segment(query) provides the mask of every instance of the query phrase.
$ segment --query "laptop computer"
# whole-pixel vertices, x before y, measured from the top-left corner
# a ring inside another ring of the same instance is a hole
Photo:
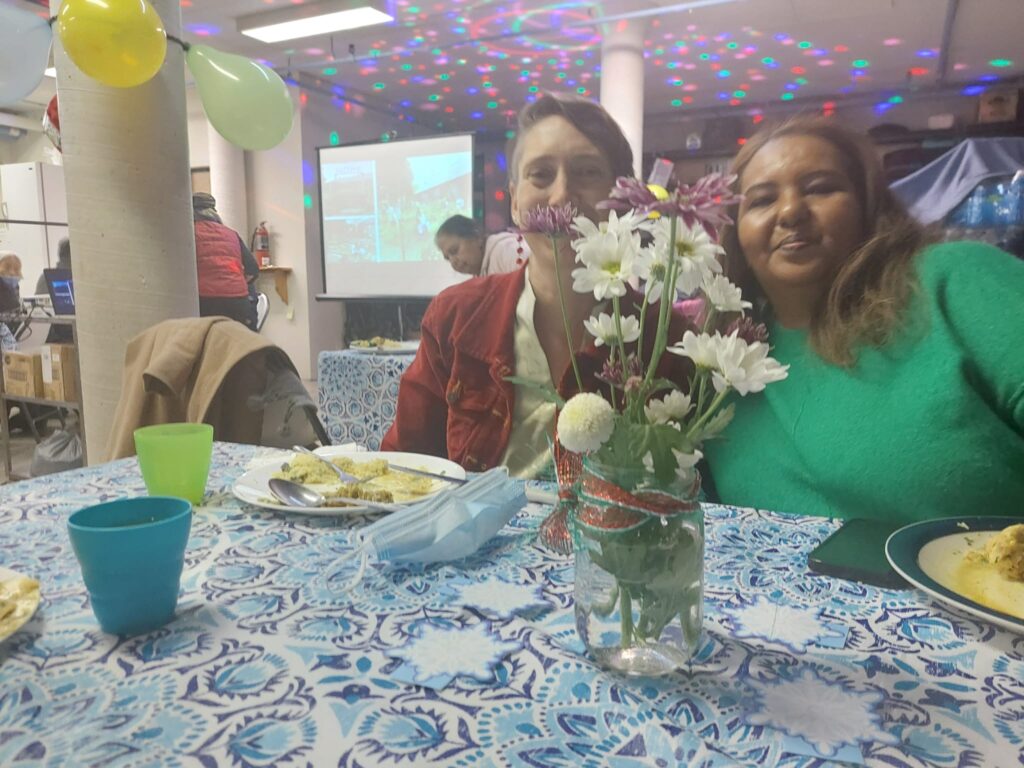
[[[75,315],[75,303],[72,276],[71,270],[65,269],[45,268],[43,272],[51,300],[54,315]]]

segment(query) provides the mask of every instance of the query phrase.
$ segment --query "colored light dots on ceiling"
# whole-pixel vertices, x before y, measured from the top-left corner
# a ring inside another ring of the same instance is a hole
[[[322,70],[322,74],[326,76],[332,76],[337,74],[338,70],[334,67],[327,67]]]
[[[332,146],[337,146],[340,142],[340,138],[338,132],[332,131],[329,135],[329,141]]]
[[[790,92],[786,92],[786,93],[781,94],[780,99],[784,101],[788,101],[793,99],[794,98],[794,94]]]
[[[1007,68],[1013,66],[1013,61],[1009,59],[1001,58],[996,58],[998,59],[993,59],[988,62],[990,66],[1000,68]]]
[[[857,69],[864,69],[870,66],[870,62],[865,59],[857,59],[852,62],[852,66]]]

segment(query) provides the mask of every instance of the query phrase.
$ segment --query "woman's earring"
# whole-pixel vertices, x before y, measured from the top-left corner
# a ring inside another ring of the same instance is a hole
[[[523,243],[524,239],[522,233],[517,233],[516,237],[517,245],[516,251],[517,255],[515,263],[518,265],[522,265],[525,261],[523,255],[525,251]]]

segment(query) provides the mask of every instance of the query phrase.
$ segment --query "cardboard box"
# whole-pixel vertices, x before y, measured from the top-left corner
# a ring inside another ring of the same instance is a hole
[[[42,397],[52,400],[60,400],[77,402],[79,398],[78,387],[78,365],[76,351],[74,345],[60,344],[43,345],[40,352],[41,360]]]
[[[3,357],[3,369],[4,389],[6,394],[14,396],[40,397],[42,393],[42,371],[41,356],[38,352],[29,354],[16,352],[4,352]]]

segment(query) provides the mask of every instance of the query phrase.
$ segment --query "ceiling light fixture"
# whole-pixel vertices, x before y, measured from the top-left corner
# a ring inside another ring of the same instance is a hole
[[[387,11],[383,0],[328,0],[321,2],[295,5],[285,8],[239,17],[237,21],[238,32],[266,43],[274,43],[316,35],[323,35],[345,30],[391,22],[395,19]]]
[[[57,75],[55,67],[50,66],[44,70],[44,75],[47,77],[56,78]]]

